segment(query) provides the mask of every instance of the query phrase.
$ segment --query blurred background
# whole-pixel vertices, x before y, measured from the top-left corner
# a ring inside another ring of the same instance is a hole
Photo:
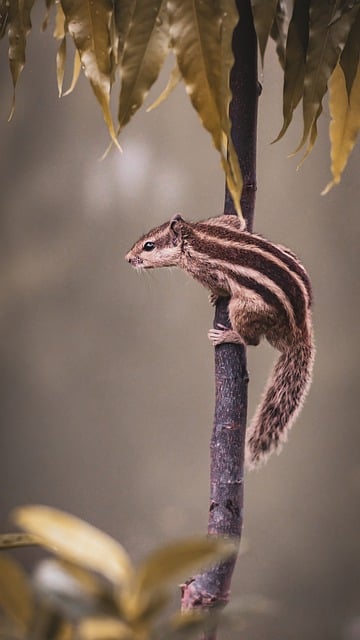
[[[165,541],[206,531],[208,503],[209,443],[213,413],[213,352],[206,335],[213,318],[205,290],[176,270],[137,275],[124,261],[124,254],[141,234],[179,211],[194,220],[222,213],[223,175],[209,136],[203,131],[181,85],[157,111],[137,114],[122,136],[123,155],[113,150],[102,163],[99,159],[109,143],[102,116],[86,80],[81,78],[74,93],[60,101],[57,96],[54,43],[50,33],[39,34],[40,14],[35,13],[28,47],[27,64],[18,84],[15,118],[7,123],[12,93],[5,38],[0,44],[0,143],[1,242],[0,260],[1,334],[1,381],[0,516],[2,532],[11,529],[7,515],[18,504],[40,503],[63,509],[90,521],[122,542],[136,561]],[[314,382],[307,402],[280,457],[274,456],[264,468],[246,475],[244,549],[233,580],[233,598],[257,594],[279,603],[279,615],[249,617],[243,624],[247,639],[356,640],[360,638],[359,517],[360,486],[358,398],[359,326],[359,148],[353,153],[341,184],[325,197],[319,195],[330,178],[328,137],[329,113],[326,105],[315,150],[297,173],[297,159],[286,158],[300,138],[301,120],[299,113],[284,141],[271,145],[281,126],[282,77],[272,44],[268,47],[259,109],[257,231],[292,248],[301,256],[314,280],[317,353]],[[249,351],[250,395],[249,418],[254,410],[276,353],[266,344]],[[146,101],[149,105],[167,83],[164,74]]]

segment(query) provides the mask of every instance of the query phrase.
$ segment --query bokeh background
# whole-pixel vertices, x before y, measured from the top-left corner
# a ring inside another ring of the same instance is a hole
[[[19,83],[14,121],[7,123],[12,93],[5,40],[0,43],[0,192],[1,212],[0,261],[1,335],[1,383],[0,516],[2,532],[10,529],[8,514],[17,504],[40,503],[64,509],[88,520],[121,541],[136,561],[162,542],[205,531],[207,521],[209,444],[213,409],[213,353],[205,335],[213,320],[205,291],[176,270],[138,275],[124,262],[124,254],[140,234],[179,211],[192,220],[222,213],[223,176],[208,134],[204,133],[181,85],[156,112],[139,112],[122,135],[123,155],[113,150],[103,162],[98,162],[109,141],[101,113],[85,79],[81,78],[74,94],[58,100],[55,70],[55,46],[50,33],[39,34],[40,14],[35,12],[27,63]],[[282,124],[281,111],[282,78],[272,44],[267,51],[259,113],[257,231],[296,250],[308,268],[314,284],[317,355],[313,390],[281,456],[272,458],[264,469],[247,475],[243,553],[233,578],[233,598],[256,594],[279,603],[278,615],[247,617],[243,633],[248,639],[356,640],[360,638],[359,520],[360,482],[359,375],[359,148],[353,153],[341,185],[322,198],[319,194],[329,180],[328,109],[325,105],[315,150],[298,173],[295,160],[286,158],[299,140],[301,129],[300,113],[283,142],[271,145]],[[249,351],[250,416],[254,410],[275,354],[266,344]],[[147,105],[167,83],[164,74],[148,99]]]

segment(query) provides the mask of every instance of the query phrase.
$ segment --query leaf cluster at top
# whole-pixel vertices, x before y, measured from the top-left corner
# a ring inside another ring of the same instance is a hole
[[[231,98],[229,79],[233,62],[232,35],[239,18],[237,7],[242,5],[236,0],[46,0],[47,11],[44,28],[54,4],[56,13],[54,35],[59,42],[57,57],[57,78],[60,96],[62,94],[68,37],[72,38],[75,48],[73,79],[67,93],[74,88],[81,68],[88,79],[102,110],[112,140],[116,145],[118,134],[141,106],[157,78],[170,49],[175,54],[176,66],[170,75],[168,86],[155,104],[166,98],[181,79],[192,102],[220,155],[227,182],[235,204],[239,203],[242,186],[242,179],[237,157],[232,145],[230,133],[229,105]],[[250,0],[262,64],[269,37],[274,39],[280,63],[284,72],[283,109],[283,125],[277,139],[283,136],[292,121],[294,110],[302,102],[303,120],[303,133],[296,151],[306,147],[305,158],[312,149],[317,136],[317,121],[322,112],[324,95],[330,88],[330,109],[332,120],[330,127],[331,153],[333,179],[327,189],[339,180],[360,130],[360,0],[293,0],[289,17],[285,0]],[[25,63],[26,43],[31,27],[30,17],[35,0],[0,0],[0,39],[7,33],[9,42],[8,55],[14,90]],[[114,125],[110,107],[110,94],[118,76],[121,80],[116,125]]]

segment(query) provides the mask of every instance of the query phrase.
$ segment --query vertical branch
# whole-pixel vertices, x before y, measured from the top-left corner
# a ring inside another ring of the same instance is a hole
[[[230,536],[240,543],[243,519],[244,477],[244,458],[248,380],[245,349],[241,346],[232,344],[223,344],[215,347],[215,385],[216,391],[214,424],[210,447],[211,456],[210,489],[210,503],[208,527],[208,535]],[[240,19],[233,36],[234,65],[231,74],[232,101],[230,107],[230,114],[232,122],[232,138],[239,160],[244,182],[241,204],[248,230],[252,230],[256,188],[256,138],[258,90],[257,71],[257,42],[251,9],[250,0],[236,0]],[[215,605],[224,605],[228,602],[232,575],[237,557],[233,558],[189,580],[182,588],[182,610],[200,607],[208,608]],[[226,299],[220,299],[216,306],[214,325],[221,324],[229,326]],[[230,193],[226,187],[224,213],[237,215]],[[215,632],[205,635],[208,640],[215,637]]]

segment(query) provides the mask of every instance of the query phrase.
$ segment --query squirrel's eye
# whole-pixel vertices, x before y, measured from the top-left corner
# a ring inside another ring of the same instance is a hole
[[[154,242],[148,241],[144,243],[143,250],[146,251],[152,251],[155,247],[155,246]]]

